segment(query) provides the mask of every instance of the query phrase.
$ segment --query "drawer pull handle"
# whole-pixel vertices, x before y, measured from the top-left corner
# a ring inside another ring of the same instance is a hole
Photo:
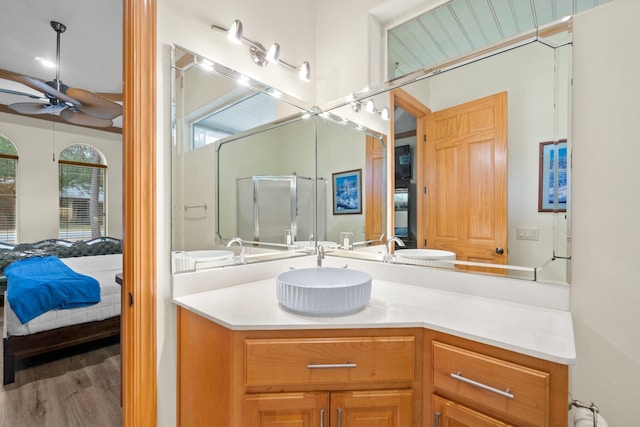
[[[470,379],[466,378],[462,376],[461,372],[456,373],[451,373],[450,376],[455,379],[471,385],[497,394],[510,399],[514,399],[514,395],[510,392],[510,388],[504,391]]]
[[[324,408],[321,408],[320,411],[320,427],[324,427],[324,412],[325,414]]]
[[[337,411],[338,415],[337,424],[338,422],[338,427],[342,427],[342,415],[343,411],[341,407],[338,407]]]
[[[314,364],[313,362],[308,364],[307,367],[309,369],[332,369],[336,368],[340,369],[349,368],[356,368],[358,364],[354,363],[353,364],[350,360],[346,363],[330,364]]]

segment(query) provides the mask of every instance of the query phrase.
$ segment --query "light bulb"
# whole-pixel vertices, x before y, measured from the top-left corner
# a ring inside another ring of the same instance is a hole
[[[366,111],[370,113],[374,113],[376,110],[374,101],[371,99],[367,101],[366,106]]]
[[[273,43],[269,49],[266,54],[266,58],[269,62],[278,64],[280,57],[280,45],[277,43]]]
[[[243,28],[241,20],[234,20],[230,28],[227,33],[227,39],[237,45],[242,45],[243,35]]]
[[[309,62],[305,61],[301,66],[299,72],[299,78],[302,80],[306,81],[310,81],[310,66]]]

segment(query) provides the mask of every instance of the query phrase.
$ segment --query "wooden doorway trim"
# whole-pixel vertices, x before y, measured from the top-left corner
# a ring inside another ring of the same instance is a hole
[[[121,346],[123,421],[123,427],[149,427],[157,425],[157,368],[156,345],[156,299],[155,295],[156,267],[156,112],[156,0],[123,0],[123,74],[124,80],[123,107],[123,186],[126,190],[123,194],[123,268]]]
[[[390,139],[388,151],[389,166],[388,170],[389,182],[388,194],[390,195],[388,217],[390,221],[387,228],[393,232],[394,228],[394,201],[393,201],[395,173],[394,169],[395,159],[394,147],[395,143],[395,130],[394,126],[395,114],[395,107],[399,107],[416,118],[416,152],[414,157],[416,160],[416,171],[422,171],[425,167],[425,161],[424,156],[426,140],[426,130],[427,118],[432,113],[430,109],[403,89],[396,89],[391,91],[390,100],[391,121],[390,126]],[[423,239],[426,234],[425,213],[425,199],[424,194],[421,189],[426,188],[425,175],[417,172],[416,183],[416,213],[417,217],[416,230],[416,236],[418,247],[425,247],[422,243]]]

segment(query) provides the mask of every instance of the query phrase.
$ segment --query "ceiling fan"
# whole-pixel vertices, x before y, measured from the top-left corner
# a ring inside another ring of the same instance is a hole
[[[34,102],[23,102],[10,104],[9,108],[21,114],[58,114],[64,120],[70,123],[84,126],[97,127],[109,127],[113,125],[113,119],[122,115],[122,106],[102,96],[83,89],[67,87],[60,79],[60,34],[66,31],[66,26],[55,21],[49,23],[57,35],[56,66],[56,79],[46,82],[36,78],[24,75],[15,75],[10,78],[43,94],[42,96],[6,89],[0,89],[1,92],[43,100],[48,103]]]

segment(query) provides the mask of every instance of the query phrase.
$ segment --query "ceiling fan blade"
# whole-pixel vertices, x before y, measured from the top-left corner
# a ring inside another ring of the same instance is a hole
[[[13,79],[27,86],[56,98],[64,102],[67,102],[73,104],[80,104],[78,101],[69,96],[68,96],[52,87],[45,82],[41,80],[29,76],[21,75],[15,75]]]
[[[26,103],[14,103],[9,105],[9,108],[21,114],[55,114],[66,108],[66,105],[61,106],[57,105],[44,104],[40,103],[24,102]]]
[[[73,124],[84,126],[97,127],[101,128],[113,126],[112,120],[99,118],[83,112],[81,111],[73,111],[70,109],[65,109],[60,113],[60,117],[66,121]]]
[[[98,118],[111,120],[121,115],[122,115],[122,106],[108,99],[87,90],[76,88],[68,88],[66,94],[79,101],[81,105],[79,109],[84,112]]]
[[[24,96],[35,99],[46,100],[43,96],[40,96],[29,93],[0,88],[0,92],[1,92],[13,95]]]

